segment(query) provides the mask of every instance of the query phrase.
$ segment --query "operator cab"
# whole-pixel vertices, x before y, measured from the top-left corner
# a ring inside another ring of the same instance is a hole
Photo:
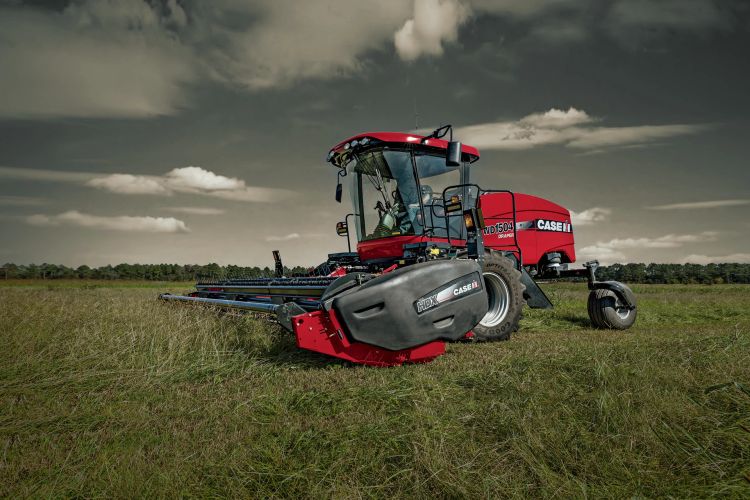
[[[395,133],[370,133],[359,135],[342,142],[329,152],[328,161],[340,168],[339,175],[347,186],[352,203],[357,239],[360,243],[396,237],[412,240],[427,236],[433,239],[449,238],[462,239],[464,227],[460,217],[446,217],[445,202],[456,196],[465,204],[472,204],[476,197],[476,190],[469,186],[469,165],[480,157],[477,149],[433,137]],[[337,198],[340,202],[340,188],[337,188]]]

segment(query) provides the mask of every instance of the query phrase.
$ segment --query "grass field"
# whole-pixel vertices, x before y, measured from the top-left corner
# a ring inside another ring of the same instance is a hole
[[[638,323],[630,332],[591,331],[585,311],[586,285],[553,285],[546,288],[557,307],[554,311],[528,311],[520,331],[509,343],[448,345],[448,353],[431,364],[384,369],[355,367],[296,349],[292,337],[267,320],[218,314],[210,310],[157,302],[157,290],[184,291],[189,285],[58,282],[0,283],[0,495],[6,497],[258,496],[345,497],[550,497],[707,496],[750,497],[750,286],[635,286],[640,299]]]

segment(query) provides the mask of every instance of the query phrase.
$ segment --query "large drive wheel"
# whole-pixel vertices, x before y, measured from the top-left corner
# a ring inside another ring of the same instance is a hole
[[[500,253],[486,253],[483,265],[483,277],[488,297],[489,309],[478,325],[473,328],[474,339],[479,341],[500,340],[508,340],[512,332],[517,331],[525,300],[523,294],[525,287],[521,282],[521,273],[514,265],[512,261]]]
[[[629,309],[624,305],[613,291],[606,289],[597,289],[590,292],[588,299],[588,314],[595,328],[623,330],[627,329],[634,324],[637,314],[637,309]]]

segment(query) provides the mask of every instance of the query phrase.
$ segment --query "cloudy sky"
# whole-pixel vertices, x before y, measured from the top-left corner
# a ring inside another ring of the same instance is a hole
[[[581,258],[598,256],[605,262],[669,262],[750,261],[750,5],[741,0],[304,0],[32,1],[0,0],[0,262],[103,265],[125,262],[271,265],[270,249],[279,248],[287,264],[313,265],[347,245],[333,230],[348,207],[334,202],[335,169],[323,161],[330,146],[358,132],[381,130],[406,131],[453,123],[461,140],[480,148],[483,158],[472,167],[479,185],[537,194],[574,210],[577,246]]]

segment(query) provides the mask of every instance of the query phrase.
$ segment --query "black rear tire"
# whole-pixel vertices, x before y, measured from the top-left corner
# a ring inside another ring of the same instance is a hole
[[[588,299],[588,313],[594,327],[602,329],[607,329],[624,330],[629,328],[634,324],[637,314],[637,309],[628,310],[613,291],[605,289],[597,289],[590,292]]]
[[[523,295],[525,287],[521,281],[521,273],[515,266],[512,260],[496,252],[487,252],[485,256],[482,270],[486,289],[488,295],[489,309],[478,325],[473,328],[474,340],[481,341],[492,341],[509,340],[512,332],[518,330],[523,308],[526,302]]]

